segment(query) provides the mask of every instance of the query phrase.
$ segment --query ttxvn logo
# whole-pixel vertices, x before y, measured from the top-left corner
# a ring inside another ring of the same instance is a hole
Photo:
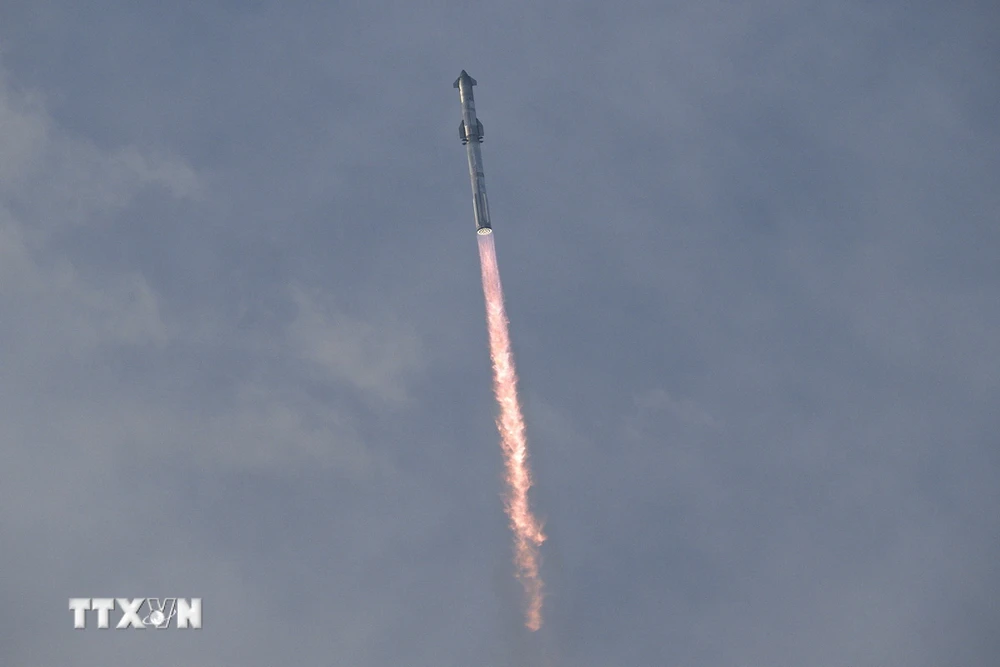
[[[69,609],[74,613],[74,629],[86,629],[87,612],[97,612],[97,628],[102,629],[109,629],[111,613],[116,607],[121,611],[121,615],[115,626],[116,629],[144,629],[149,628],[164,629],[170,626],[171,619],[175,619],[175,627],[181,629],[201,629],[202,598],[69,598]]]

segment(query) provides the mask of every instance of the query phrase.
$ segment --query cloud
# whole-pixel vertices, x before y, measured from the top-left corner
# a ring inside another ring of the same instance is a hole
[[[51,359],[69,355],[93,354],[101,346],[163,345],[170,339],[170,330],[162,316],[158,295],[143,274],[134,271],[81,274],[72,257],[51,246],[51,231],[68,220],[96,219],[121,206],[145,187],[163,185],[176,196],[192,196],[198,189],[198,180],[191,169],[174,159],[160,161],[146,157],[131,147],[107,154],[88,142],[66,137],[55,128],[36,95],[12,90],[0,76],[0,260],[0,300],[6,313],[1,326],[7,342],[7,360],[14,367],[29,365],[44,367]]]
[[[17,343],[18,359],[37,351],[42,355],[57,349],[62,354],[92,352],[101,345],[163,345],[168,339],[169,333],[160,313],[157,296],[141,274],[133,273],[104,276],[98,281],[83,279],[67,257],[53,256],[42,247],[31,245],[22,225],[7,211],[0,209],[0,300],[7,316],[1,325],[10,343]]]
[[[80,13],[72,3],[24,3],[0,24],[10,75],[0,87],[0,522],[6,572],[0,596],[24,603],[0,609],[0,663],[16,665],[113,662],[125,654],[159,660],[280,664],[288,658],[361,665],[545,664],[521,637],[518,582],[512,580],[473,236],[467,235],[468,187],[451,82],[462,67],[473,73],[488,135],[486,162],[525,404],[538,510],[546,519],[547,622],[536,638],[569,665],[976,665],[996,655],[996,548],[997,242],[995,29],[973,7],[763,2],[745,4],[490,5],[480,30],[466,30],[464,12],[413,4],[395,13],[368,7],[156,9],[150,5]],[[178,591],[206,596],[206,630],[197,636],[114,637],[58,630],[66,595]]]
[[[691,399],[676,399],[666,390],[658,388],[644,393],[636,397],[635,402],[636,406],[640,411],[652,413],[663,412],[681,424],[719,429],[722,425],[719,420],[712,415],[703,407]]]
[[[406,385],[407,377],[423,367],[420,339],[406,324],[386,315],[376,324],[335,308],[329,299],[296,285],[291,291],[299,312],[289,327],[289,343],[307,360],[318,365],[329,379],[345,383],[375,398],[389,402],[404,402],[410,398]]]
[[[0,584],[2,597],[59,600],[81,587],[136,596],[154,587],[160,595],[192,590],[216,608],[215,633],[226,627],[219,619],[226,604],[251,608],[261,589],[245,580],[257,561],[232,558],[230,543],[214,544],[215,520],[225,527],[246,517],[240,507],[228,515],[223,502],[251,484],[295,489],[309,475],[342,482],[371,482],[395,473],[387,455],[369,450],[349,410],[312,386],[315,375],[345,383],[350,389],[392,401],[405,398],[404,381],[418,350],[414,336],[396,337],[360,317],[335,319],[320,297],[298,299],[300,315],[273,340],[242,335],[232,313],[170,308],[153,268],[140,261],[104,264],[88,256],[88,230],[115,229],[122,210],[152,192],[170,201],[210,199],[199,173],[182,159],[126,145],[106,148],[62,130],[46,112],[38,97],[0,84],[0,311],[0,363],[5,380],[0,389],[5,418],[0,421],[0,523],[10,571],[20,573]],[[5,664],[60,663],[80,649],[0,633],[0,658]],[[61,616],[64,606],[31,603],[0,620],[0,625],[15,627],[13,617],[42,619]],[[261,632],[274,621],[262,610],[243,619]],[[191,652],[214,664],[202,640]],[[233,646],[246,625],[232,626]],[[227,373],[230,359],[240,372]]]
[[[23,92],[12,88],[0,72],[0,168],[0,194],[9,205],[23,212],[25,223],[36,229],[53,230],[67,225],[98,224],[111,213],[122,208],[144,189],[158,186],[175,198],[196,198],[202,194],[202,185],[195,171],[176,157],[143,152],[133,145],[106,150],[87,140],[68,135],[55,125],[44,107],[42,96],[36,92]]]
[[[171,459],[181,450],[189,457],[189,465],[210,473],[227,472],[248,472],[268,476],[293,476],[304,471],[320,471],[351,479],[360,480],[388,472],[388,463],[367,450],[350,417],[337,406],[321,402],[302,392],[282,392],[261,382],[236,387],[234,396],[226,408],[207,415],[167,413],[142,422],[145,441],[157,443],[162,449],[172,451]]]

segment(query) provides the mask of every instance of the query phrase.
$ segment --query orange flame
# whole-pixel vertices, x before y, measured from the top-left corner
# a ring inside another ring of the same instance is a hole
[[[514,547],[517,576],[524,588],[527,602],[525,626],[534,632],[542,625],[541,611],[543,596],[543,585],[539,570],[539,547],[546,539],[540,523],[530,510],[528,496],[531,485],[525,427],[517,392],[517,379],[495,250],[493,234],[478,236],[491,356],[494,374],[494,391],[499,407],[498,427],[505,464],[507,489],[505,507],[514,536]]]

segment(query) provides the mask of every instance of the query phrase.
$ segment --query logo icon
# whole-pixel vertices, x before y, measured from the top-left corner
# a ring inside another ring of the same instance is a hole
[[[146,601],[150,611],[146,616],[142,618],[142,623],[148,627],[153,627],[157,629],[164,629],[168,627],[171,618],[176,617],[176,598],[163,598],[162,604],[159,598],[147,598]]]

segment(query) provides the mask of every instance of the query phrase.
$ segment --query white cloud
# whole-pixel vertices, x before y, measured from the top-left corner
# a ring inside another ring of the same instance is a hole
[[[303,393],[277,389],[265,380],[236,379],[220,388],[223,395],[206,410],[193,410],[191,397],[214,390],[201,385],[197,356],[166,361],[172,345],[208,352],[249,344],[235,336],[224,317],[175,322],[165,315],[161,296],[140,270],[81,269],[73,252],[55,244],[51,232],[71,223],[100,221],[149,187],[162,187],[176,198],[200,197],[202,186],[193,168],[176,158],[147,154],[130,145],[106,151],[89,141],[67,135],[44,110],[40,96],[11,90],[0,72],[0,310],[0,362],[10,383],[4,395],[23,408],[19,419],[7,420],[0,432],[4,449],[22,453],[9,465],[6,504],[22,519],[58,520],[59,512],[98,480],[106,480],[122,455],[153,464],[166,458],[210,472],[241,470],[283,475],[310,469],[334,469],[350,477],[366,477],[389,465],[368,453],[345,412]],[[404,398],[403,377],[415,365],[416,338],[353,318],[337,317],[297,289],[300,312],[290,329],[294,350],[268,343],[262,353],[293,361],[305,356],[355,387],[392,401]],[[131,364],[129,351],[138,348],[150,374],[119,382],[108,364]],[[55,480],[61,491],[51,503],[32,503],[40,479]],[[190,392],[158,400],[159,372]],[[44,475],[32,474],[46,450],[55,447],[62,454],[46,464]]]
[[[678,399],[674,397],[663,388],[649,390],[635,399],[636,406],[642,411],[654,412],[664,412],[677,421],[687,425],[717,429],[721,428],[721,422],[702,406],[691,399]]]
[[[126,205],[144,188],[161,187],[177,198],[194,198],[201,195],[202,186],[194,169],[176,157],[144,153],[132,145],[105,150],[88,140],[68,135],[57,126],[46,111],[40,93],[13,90],[0,71],[0,197],[25,212],[25,223],[36,229],[52,229],[67,225],[95,222]]]
[[[2,72],[0,72],[0,192],[5,198],[11,193],[19,191],[38,171],[47,146],[50,142],[49,133],[49,121],[36,94],[13,93],[7,85]]]
[[[234,406],[203,420],[188,420],[187,443],[163,443],[167,446],[179,446],[189,451],[196,460],[213,467],[280,473],[316,468],[335,469],[346,476],[360,478],[372,474],[385,461],[377,462],[367,450],[348,417],[334,405],[322,404],[303,395],[285,396],[260,384],[240,386]],[[168,425],[163,423],[164,432],[170,433]]]
[[[164,344],[170,336],[161,314],[157,296],[141,273],[127,273],[103,276],[98,280],[83,278],[67,257],[52,256],[36,244],[31,243],[23,227],[7,211],[0,209],[0,302],[6,315],[0,326],[8,345],[7,353],[13,356],[11,362],[68,354],[79,355],[106,344],[123,345]]]
[[[2,326],[13,362],[68,353],[79,354],[105,344],[119,345],[164,344],[170,335],[161,315],[158,296],[145,277],[136,271],[83,277],[74,265],[73,258],[50,248],[48,232],[65,224],[97,219],[123,206],[147,186],[165,187],[175,197],[192,197],[200,191],[195,170],[176,158],[147,156],[131,145],[105,152],[91,142],[65,135],[45,111],[40,94],[13,90],[0,71],[0,301],[6,314]]]
[[[297,287],[293,289],[293,298],[298,307],[298,314],[290,328],[290,343],[297,348],[304,358],[319,365],[333,379],[345,382],[377,398],[391,402],[405,401],[409,398],[405,384],[408,376],[422,366],[420,342],[418,336],[403,323],[385,316],[378,325],[357,318],[324,302],[320,296],[307,294],[304,289]]]

